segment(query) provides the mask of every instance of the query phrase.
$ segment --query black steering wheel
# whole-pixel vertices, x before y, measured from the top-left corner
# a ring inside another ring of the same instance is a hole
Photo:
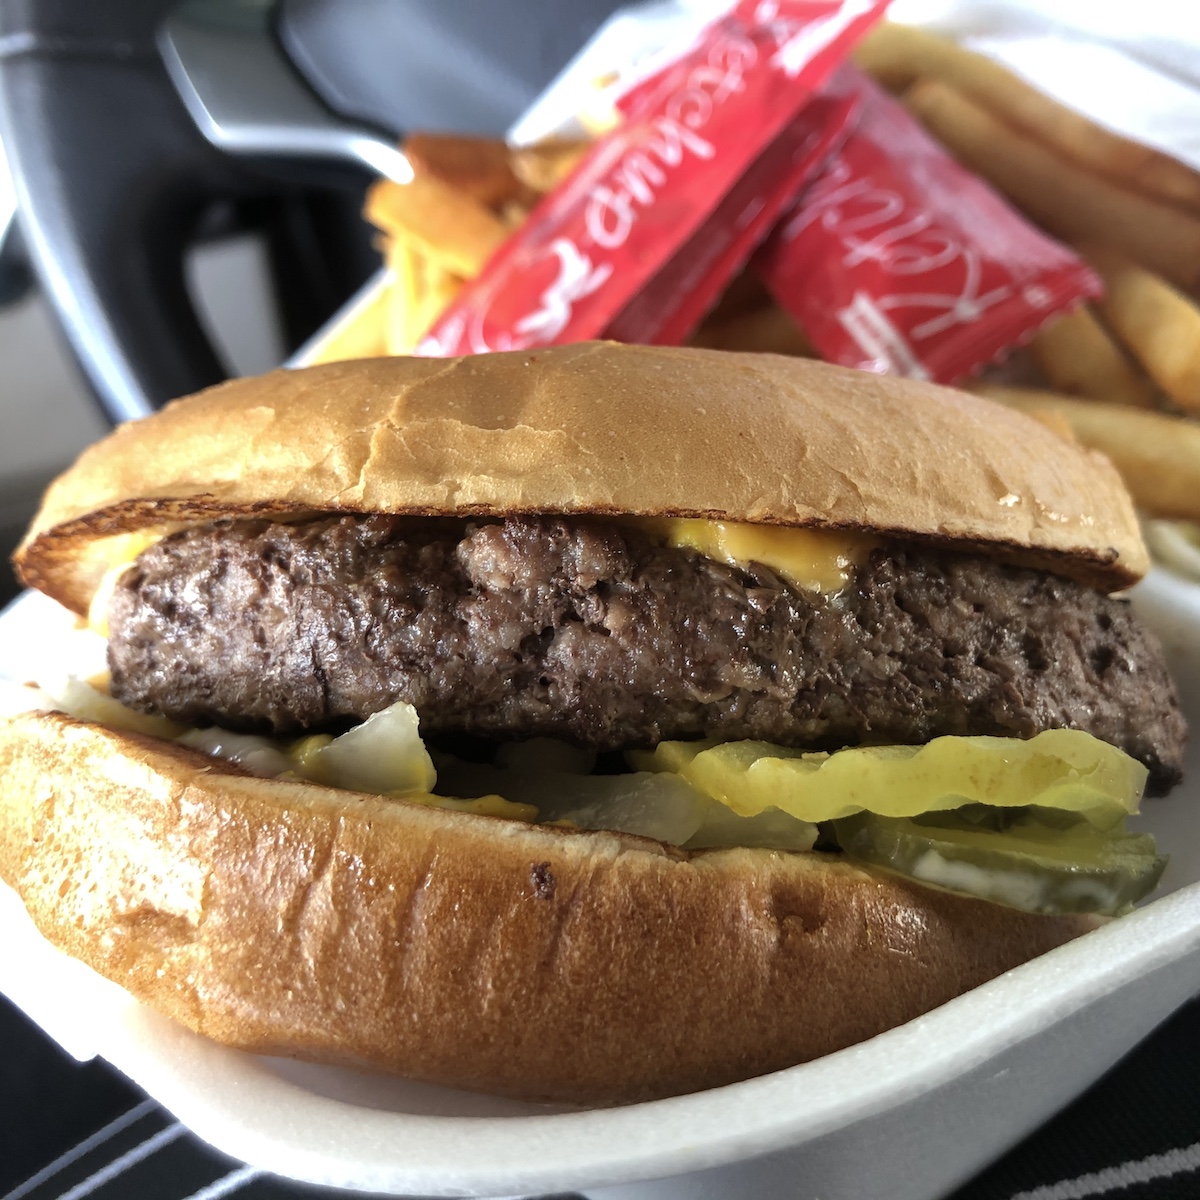
[[[104,412],[115,422],[141,415],[171,398],[222,380],[227,372],[197,315],[185,279],[184,254],[199,239],[247,229],[260,231],[266,240],[285,344],[293,350],[356,289],[379,263],[359,213],[368,175],[362,169],[296,160],[235,158],[209,144],[193,122],[165,69],[155,37],[175,0],[0,0],[0,128],[16,184],[22,232],[42,285]],[[527,0],[502,4],[469,0],[216,0],[269,11],[273,36],[328,107],[398,135],[408,127],[498,133],[524,108],[616,5],[615,0]]]

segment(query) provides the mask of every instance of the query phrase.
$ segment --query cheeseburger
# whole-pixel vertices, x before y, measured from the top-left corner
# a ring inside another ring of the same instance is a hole
[[[27,710],[0,721],[0,870],[48,939],[195,1031],[244,1050],[362,1066],[458,1086],[579,1104],[628,1102],[719,1085],[824,1055],[897,1025],[1127,909],[1153,887],[1163,866],[1150,839],[1124,829],[1145,790],[1166,792],[1179,778],[1186,730],[1160,648],[1119,596],[1148,566],[1130,502],[1109,462],[1028,417],[946,389],[775,356],[586,343],[531,353],[342,363],[226,383],[115,431],[54,484],[16,559],[22,578],[108,636],[109,677],[27,690]]]

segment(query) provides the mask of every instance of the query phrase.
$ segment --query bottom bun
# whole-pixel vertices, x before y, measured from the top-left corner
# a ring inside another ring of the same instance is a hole
[[[361,1066],[476,1090],[579,1104],[625,1103],[721,1085],[818,1057],[900,1024],[1093,926],[1089,918],[1043,918],[865,873],[828,854],[738,850],[688,853],[635,837],[551,829],[297,783],[262,780],[188,750],[51,714],[29,714],[0,723],[0,874],[18,892],[44,936],[156,1009],[218,1042],[250,1051]]]

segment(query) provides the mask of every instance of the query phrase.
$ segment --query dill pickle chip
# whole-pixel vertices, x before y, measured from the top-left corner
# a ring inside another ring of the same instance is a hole
[[[1138,809],[1147,774],[1143,765],[1109,744],[1078,730],[1050,730],[1028,740],[990,736],[940,737],[920,746],[853,747],[830,753],[810,753],[761,742],[664,742],[652,751],[632,752],[626,756],[637,770],[671,771],[745,818],[775,806],[799,820],[815,823],[838,819],[863,810],[890,817],[907,817],[974,804],[1020,809],[1032,804],[1082,815],[1099,828],[1111,827]]]
[[[1046,823],[1034,812],[1025,812],[997,822],[978,819],[980,815],[938,814],[917,819],[880,817],[864,813],[833,822],[838,842],[846,856],[865,864],[886,869],[927,884],[1034,913],[1120,915],[1156,887],[1167,860],[1157,854],[1153,836],[1125,832],[1123,824],[1102,831],[1082,819],[1064,827],[1061,821]]]

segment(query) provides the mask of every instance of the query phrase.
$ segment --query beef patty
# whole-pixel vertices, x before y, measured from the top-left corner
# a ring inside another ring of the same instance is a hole
[[[288,733],[365,717],[399,699],[416,705],[425,733],[456,731],[512,739],[545,734],[599,749],[642,746],[673,738],[757,739],[821,749],[861,743],[919,743],[942,734],[1032,735],[1047,728],[1080,728],[1123,749],[1149,766],[1154,790],[1166,790],[1180,775],[1186,729],[1161,650],[1125,603],[1063,578],[975,557],[900,546],[875,550],[844,591],[829,596],[794,588],[765,566],[734,569],[687,550],[668,548],[623,525],[557,518],[516,518],[492,524],[372,517],[321,518],[300,524],[226,523],[176,533],[147,550],[121,578],[109,608],[112,692],[128,705],[190,723]]]

